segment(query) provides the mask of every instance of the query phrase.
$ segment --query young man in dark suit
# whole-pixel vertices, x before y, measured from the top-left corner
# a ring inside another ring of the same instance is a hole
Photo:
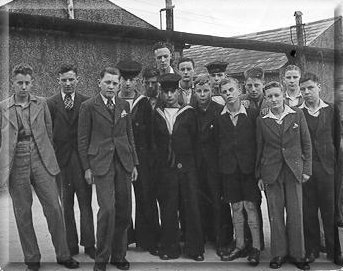
[[[26,64],[19,64],[14,67],[11,78],[14,94],[0,103],[0,180],[1,184],[8,183],[9,192],[13,203],[14,213],[27,270],[38,271],[40,267],[41,254],[38,245],[32,218],[32,186],[41,202],[56,253],[57,263],[71,269],[78,268],[80,264],[72,258],[68,248],[64,223],[55,177],[60,171],[52,144],[52,125],[50,113],[45,99],[34,95],[30,93],[33,81],[33,70],[31,66]]]
[[[259,264],[260,249],[260,224],[258,214],[259,202],[261,198],[254,172],[255,168],[256,150],[256,119],[259,113],[257,109],[246,108],[242,105],[239,98],[241,91],[238,80],[229,77],[222,80],[220,84],[220,93],[226,102],[225,106],[217,119],[215,140],[218,145],[219,170],[223,175],[223,183],[225,199],[231,205],[236,241],[235,248],[227,255],[222,256],[222,261],[231,261],[240,257],[247,256],[244,227],[246,219],[250,230],[252,242],[252,246],[249,252],[248,260],[251,265],[255,266]]]
[[[100,93],[84,102],[80,107],[78,137],[78,146],[81,160],[85,174],[85,178],[88,184],[95,183],[98,203],[99,206],[96,237],[97,241],[94,271],[101,271],[106,270],[106,266],[111,255],[111,264],[122,270],[128,270],[130,266],[129,262],[125,259],[127,248],[127,230],[130,224],[131,212],[131,181],[136,181],[138,160],[135,148],[130,112],[130,107],[128,103],[120,98],[116,97],[120,79],[120,73],[118,69],[108,67],[101,72],[99,81]]]
[[[92,197],[92,187],[86,183],[78,151],[77,142],[77,133],[80,104],[89,98],[76,91],[79,78],[77,75],[77,68],[69,64],[65,64],[59,69],[58,76],[58,81],[61,89],[54,95],[47,100],[52,119],[53,139],[53,143],[56,156],[61,171],[57,178],[60,196],[63,207],[67,236],[68,246],[72,256],[79,254],[79,244],[74,212],[74,197],[76,193],[80,210],[80,245],[84,246],[84,252],[94,260],[95,254],[95,244],[93,215],[91,203]]]
[[[333,261],[340,256],[340,252],[339,245],[335,244],[335,238],[338,239],[337,227],[335,221],[335,175],[338,171],[338,166],[340,147],[340,116],[338,108],[323,101],[320,97],[321,86],[318,78],[315,74],[307,73],[300,78],[300,90],[304,101],[300,107],[303,111],[310,131],[312,146],[312,175],[309,181],[303,185],[303,202],[304,224],[304,230],[306,254],[309,262],[312,262],[319,257],[320,247],[320,230],[318,216],[318,209],[320,209],[321,218],[322,218],[325,237],[325,242],[327,253],[327,258]]]
[[[184,104],[188,104],[194,107],[196,103],[196,98],[194,94],[194,66],[195,64],[192,58],[181,58],[178,62],[178,66],[179,74],[181,75],[181,79],[179,85],[179,89],[180,93],[179,98],[179,102],[181,105]]]
[[[226,249],[233,240],[233,228],[230,207],[223,200],[221,176],[218,166],[218,153],[215,135],[215,128],[216,120],[223,108],[223,106],[211,100],[212,92],[210,82],[210,76],[199,76],[194,83],[194,95],[196,98],[195,112],[197,117],[198,129],[196,158],[197,166],[197,170],[199,181],[199,203],[201,214],[204,237],[206,242],[212,242],[216,249],[218,256],[222,256],[226,251]],[[224,209],[227,211],[225,215]]]
[[[167,74],[159,77],[163,100],[163,104],[155,109],[154,115],[153,128],[154,142],[156,146],[158,175],[159,179],[157,180],[158,198],[160,206],[161,222],[161,238],[160,259],[165,260],[174,259],[179,257],[181,252],[178,233],[179,231],[179,222],[178,215],[180,198],[183,205],[183,211],[185,221],[184,236],[185,240],[184,253],[189,257],[197,261],[203,261],[204,246],[198,202],[198,186],[196,172],[195,158],[197,126],[194,110],[190,105],[181,106],[178,102],[178,84],[181,76],[174,74]]]
[[[130,111],[132,119],[134,137],[139,163],[137,167],[138,173],[138,179],[133,184],[135,196],[136,209],[135,216],[135,227],[129,229],[129,240],[136,242],[136,246],[148,251],[154,256],[158,256],[158,242],[160,230],[156,194],[155,180],[152,175],[152,169],[150,165],[152,158],[152,109],[148,97],[141,95],[137,88],[136,80],[142,68],[141,63],[131,60],[120,61],[117,66],[121,74],[121,87],[118,96],[130,103]]]

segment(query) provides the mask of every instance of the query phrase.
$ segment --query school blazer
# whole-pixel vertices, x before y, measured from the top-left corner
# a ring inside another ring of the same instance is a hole
[[[320,109],[320,113],[318,117],[318,123],[317,128],[314,135],[311,139],[312,143],[312,147],[314,148],[325,171],[330,174],[334,174],[336,165],[338,161],[339,157],[340,147],[340,137],[341,129],[340,116],[339,109],[331,104],[327,104],[330,106]],[[309,116],[306,108],[303,108],[305,118]]]
[[[115,151],[122,165],[127,172],[132,172],[135,165],[138,165],[138,160],[136,152],[132,127],[129,104],[125,101],[117,97],[115,99],[115,112],[113,117],[104,103],[99,93],[94,97],[82,103],[80,108],[78,128],[78,148],[81,161],[84,170],[91,169],[94,175],[100,176],[108,173]]]
[[[305,117],[301,109],[294,107],[290,107],[296,112],[287,115],[283,120],[283,129],[280,129],[279,125],[272,119],[259,116],[257,119],[257,148],[256,171],[256,178],[262,178],[264,183],[269,184],[273,183],[276,181],[284,162],[289,167],[297,179],[300,183],[302,179],[302,174],[312,175],[312,149],[310,136]]]
[[[51,116],[52,120],[53,142],[57,160],[61,168],[62,167],[66,167],[69,161],[71,155],[73,151],[78,152],[77,142],[78,130],[78,123],[79,113],[80,107],[82,102],[86,101],[89,97],[83,95],[77,92],[75,92],[74,104],[71,112],[71,116],[69,116],[65,108],[64,102],[60,91],[54,95],[48,98],[47,101]]]
[[[35,96],[30,93],[30,122],[32,134],[43,164],[47,170],[52,175],[57,175],[60,171],[53,148],[52,141],[52,123],[50,113],[45,98]],[[0,124],[1,128],[0,139],[0,183],[3,184],[7,182],[13,162],[18,136],[18,126],[15,105],[14,96],[12,96],[7,99],[0,102]]]

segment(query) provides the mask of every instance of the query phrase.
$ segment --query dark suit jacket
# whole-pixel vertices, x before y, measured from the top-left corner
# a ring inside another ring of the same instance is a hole
[[[31,102],[30,105],[30,119],[31,131],[40,155],[43,164],[47,170],[52,175],[57,175],[60,171],[54,152],[52,144],[52,126],[51,117],[45,98],[30,95]],[[18,125],[16,111],[14,105],[14,96],[11,97],[1,102],[0,103],[0,125],[1,129],[0,138],[0,184],[7,182],[13,162],[18,135]]]
[[[336,162],[338,161],[340,148],[340,134],[341,130],[340,115],[338,108],[333,106],[331,103],[329,106],[324,108],[320,109],[320,113],[318,117],[318,123],[317,128],[315,134],[311,137],[312,145],[316,152],[324,169],[330,174],[334,173]],[[306,120],[309,116],[306,108],[301,109],[304,111],[305,116]]]
[[[115,153],[117,154],[122,165],[127,172],[132,172],[135,165],[138,165],[138,160],[135,148],[129,104],[125,101],[117,97],[115,99],[115,110],[114,117],[110,114],[99,93],[94,97],[82,103],[80,109],[78,131],[78,147],[80,156],[84,170],[91,169],[94,175],[100,176],[107,173]]]
[[[228,113],[218,116],[216,128],[216,142],[218,142],[219,158],[219,169],[221,173],[228,174],[233,174],[238,166],[244,174],[254,173],[255,168],[256,150],[256,119],[259,113],[257,109],[246,108],[247,115],[241,114],[238,115],[238,121],[236,126],[234,126]]]
[[[197,166],[202,166],[200,165],[203,158],[211,171],[218,171],[218,146],[216,143],[215,133],[216,119],[220,114],[223,108],[223,106],[211,100],[206,111],[204,111],[198,107],[195,108],[195,112],[197,117],[198,128],[198,132],[196,152],[196,156]]]
[[[66,111],[62,96],[60,92],[58,93],[47,99],[47,101],[51,115],[53,128],[53,139],[54,147],[58,163],[60,167],[65,167],[68,163],[70,156],[73,151],[78,151],[77,142],[77,138],[79,111],[81,103],[88,99],[88,97],[76,92],[75,94],[74,103],[73,109],[69,112]]]
[[[175,155],[175,164],[180,170],[185,171],[194,170],[196,165],[195,162],[195,154],[197,130],[197,124],[194,109],[188,105],[180,109],[179,114],[176,118],[172,134],[169,133],[164,115],[163,108],[159,107],[154,111],[153,131],[155,144],[156,144],[156,149],[158,167],[168,167],[168,156],[169,152],[168,148],[169,146]]]
[[[297,180],[300,182],[303,174],[312,175],[312,149],[310,136],[305,117],[301,109],[294,107],[291,108],[297,113],[288,114],[283,120],[282,130],[274,119],[259,117],[257,119],[257,150],[256,173],[256,178],[262,178],[263,182],[268,184],[275,182],[284,163],[289,167],[294,174]]]

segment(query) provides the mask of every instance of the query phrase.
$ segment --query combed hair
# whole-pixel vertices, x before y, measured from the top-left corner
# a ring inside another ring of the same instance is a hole
[[[153,51],[157,50],[158,49],[164,48],[168,48],[171,54],[172,52],[172,48],[173,48],[171,44],[166,42],[160,42],[162,41],[155,43],[153,46]]]
[[[319,79],[317,75],[313,73],[304,73],[306,74],[302,75],[299,81],[299,83],[302,83],[310,80],[314,82],[315,83],[319,83]]]
[[[74,65],[70,63],[65,63],[67,64],[63,64],[60,68],[59,67],[58,74],[63,74],[68,72],[71,71],[75,72],[76,75],[77,73],[77,67]]]
[[[273,81],[266,83],[263,88],[263,90],[264,94],[266,90],[273,88],[280,88],[283,92],[284,90],[284,89],[281,83],[280,83],[276,81]]]
[[[177,64],[178,68],[180,64],[184,62],[191,62],[193,66],[194,69],[195,67],[195,63],[193,59],[192,58],[182,57],[184,58],[180,58],[178,62],[178,66]]]
[[[222,86],[228,84],[228,83],[232,83],[237,84],[235,85],[239,88],[241,88],[239,81],[235,78],[228,76],[226,78],[222,79],[220,83],[219,84],[219,90],[221,90]]]
[[[207,83],[210,83],[210,77],[207,75],[204,75],[197,77],[194,82],[193,85],[194,83],[194,87],[198,85],[203,85]]]
[[[284,76],[287,71],[291,71],[294,70],[299,72],[299,73],[301,77],[301,70],[298,66],[294,65],[290,65],[286,66],[286,67],[284,71]]]
[[[21,64],[17,64],[13,69],[12,72],[12,76],[16,76],[17,74],[30,75],[32,78],[33,73],[33,69],[29,64],[23,63],[19,63]]]
[[[103,69],[100,73],[100,78],[101,80],[104,76],[106,72],[107,73],[114,75],[118,75],[120,78],[120,73],[119,69],[118,69],[114,67],[107,67]]]

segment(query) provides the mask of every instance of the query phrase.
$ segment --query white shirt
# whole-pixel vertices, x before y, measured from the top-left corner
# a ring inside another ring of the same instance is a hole
[[[282,124],[283,120],[287,115],[293,113],[297,113],[287,105],[285,103],[285,108],[280,117],[281,118],[279,118],[273,114],[271,110],[269,109],[269,113],[262,117],[264,118],[270,118],[275,120],[277,124]]]
[[[236,126],[238,121],[238,115],[241,114],[247,115],[247,113],[245,108],[241,103],[239,111],[235,112],[231,112],[226,105],[225,107],[224,107],[221,113],[221,115],[223,115],[227,113],[228,113],[234,126]]]
[[[225,105],[225,101],[223,97],[219,95],[215,95],[211,97],[212,101],[213,101],[221,105]]]
[[[306,108],[309,114],[314,117],[318,117],[320,113],[320,109],[327,107],[328,107],[328,103],[327,105],[322,99],[319,99],[319,105],[318,107],[314,109],[307,107],[307,106],[304,101],[303,104],[298,108],[304,109],[302,108]]]
[[[103,101],[106,106],[107,104],[108,99],[100,93],[100,97],[101,96]],[[115,96],[113,96],[112,101],[115,106]]]
[[[165,108],[164,111],[168,128],[168,130],[170,131],[170,135],[172,133],[174,124],[177,116],[178,114],[179,108]]]
[[[63,102],[64,101],[66,94],[66,92],[65,94],[62,90],[61,93]],[[75,96],[75,92],[74,92],[72,93],[71,94],[71,98],[74,103]]]

